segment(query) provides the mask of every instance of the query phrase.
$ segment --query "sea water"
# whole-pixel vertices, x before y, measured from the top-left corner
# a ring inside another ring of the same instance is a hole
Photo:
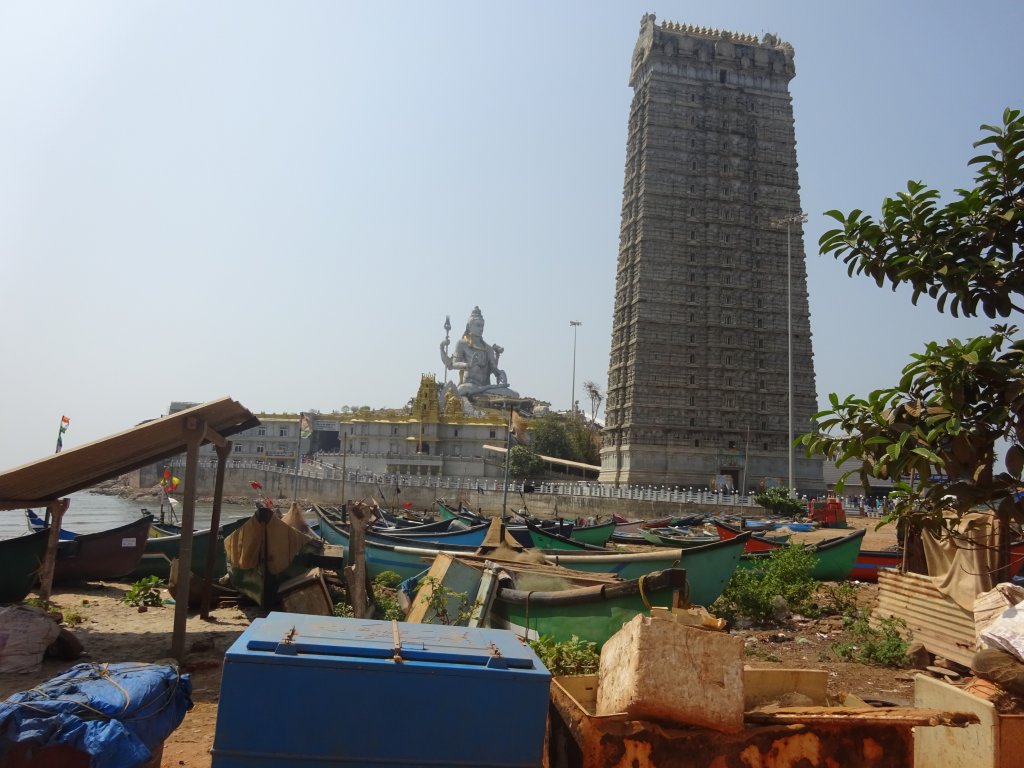
[[[122,525],[138,519],[142,509],[148,509],[158,521],[160,514],[160,499],[129,499],[117,496],[93,493],[88,491],[79,491],[68,496],[70,503],[62,522],[62,528],[78,533],[96,532]],[[0,511],[0,538],[8,538],[29,532],[24,509]],[[252,505],[221,504],[221,523],[249,516],[255,511],[255,501]],[[209,528],[212,512],[212,502],[196,502],[195,529]],[[181,503],[175,505],[179,519],[175,521],[168,517],[166,521],[180,523]],[[40,517],[45,516],[45,508],[33,508]]]

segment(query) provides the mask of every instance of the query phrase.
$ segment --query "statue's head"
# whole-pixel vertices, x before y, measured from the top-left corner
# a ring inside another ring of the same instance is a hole
[[[477,336],[482,335],[484,327],[484,320],[481,311],[477,305],[472,311],[467,321],[466,328],[466,334],[477,335]]]

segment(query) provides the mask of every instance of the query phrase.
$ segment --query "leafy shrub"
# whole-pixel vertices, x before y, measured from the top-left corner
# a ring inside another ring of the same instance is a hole
[[[768,558],[760,559],[736,569],[729,583],[713,607],[713,613],[733,618],[746,617],[761,625],[776,623],[777,605],[780,597],[792,611],[812,613],[816,610],[812,598],[819,583],[810,576],[815,564],[815,555],[800,544],[793,544],[772,552]]]
[[[160,592],[163,582],[159,577],[152,575],[136,581],[126,593],[119,600],[131,606],[158,606],[162,603]]]
[[[855,618],[850,620],[849,628],[854,638],[853,642],[835,644],[833,649],[839,657],[845,660],[899,668],[906,666],[909,643],[909,632],[905,620],[895,617],[884,617],[879,619],[877,628],[870,625],[863,611]]]
[[[374,617],[385,620],[404,620],[405,616],[398,601],[396,587],[401,583],[402,579],[400,575],[393,571],[384,571],[374,578],[371,588],[376,608]]]
[[[535,652],[552,675],[561,676],[596,674],[599,667],[600,657],[594,642],[584,641],[574,634],[569,641],[556,642],[552,637],[543,636],[538,639],[529,641],[529,645]]]
[[[435,619],[439,624],[462,626],[466,625],[473,612],[479,606],[479,601],[470,602],[467,593],[453,591],[447,587],[434,577],[426,577],[416,587],[417,592],[425,586],[430,586],[429,595],[427,602],[428,609],[424,617],[425,623],[433,623]]]
[[[822,612],[832,615],[840,615],[846,617],[855,617],[857,613],[857,587],[850,582],[823,582],[818,589],[818,595],[822,602]]]

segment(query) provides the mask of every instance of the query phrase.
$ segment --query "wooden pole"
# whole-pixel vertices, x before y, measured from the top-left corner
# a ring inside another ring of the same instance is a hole
[[[193,532],[195,515],[196,483],[198,472],[198,451],[206,430],[206,422],[196,417],[188,417],[184,420],[183,427],[187,447],[185,482],[181,528],[181,538],[179,554],[177,591],[173,626],[171,656],[181,662],[184,658],[184,647],[187,624],[192,558]]]
[[[231,452],[232,443],[228,441],[225,445],[216,447],[218,462],[216,471],[214,492],[206,559],[204,566],[204,578],[200,612],[202,620],[209,620],[213,573],[214,565],[221,546],[219,539],[219,531],[222,499],[226,462]]]
[[[40,583],[39,594],[40,598],[44,603],[48,602],[52,591],[52,584],[59,539],[59,534],[63,517],[69,506],[70,499],[65,498],[48,502],[47,509],[50,525],[48,541],[40,569],[39,579]]]
[[[365,559],[365,533],[373,517],[371,508],[362,501],[352,504],[349,513],[349,550],[345,553],[347,564],[344,569],[350,600],[355,618],[371,618],[374,612],[374,605],[368,583]]]

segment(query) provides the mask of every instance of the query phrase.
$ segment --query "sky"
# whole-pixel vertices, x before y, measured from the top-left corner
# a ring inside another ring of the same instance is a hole
[[[254,412],[332,411],[347,406],[400,407],[415,395],[422,374],[445,376],[438,349],[448,315],[456,339],[475,305],[485,315],[485,339],[506,349],[500,361],[512,388],[566,410],[572,391],[588,411],[583,381],[606,389],[629,104],[628,67],[644,12],[671,21],[781,38],[794,46],[797,75],[790,85],[795,119],[818,400],[867,392],[894,383],[910,356],[930,340],[978,335],[990,321],[952,318],[847,273],[843,263],[817,254],[827,209],[878,211],[883,200],[919,179],[947,195],[974,182],[968,162],[983,123],[998,123],[1004,107],[1023,107],[1019,52],[1024,3],[950,0],[836,3],[592,1],[436,2],[50,2],[4,0],[0,2],[0,382],[0,471],[52,454],[61,417],[71,418],[64,448],[96,440],[166,413],[171,401],[204,402],[229,395]]]

